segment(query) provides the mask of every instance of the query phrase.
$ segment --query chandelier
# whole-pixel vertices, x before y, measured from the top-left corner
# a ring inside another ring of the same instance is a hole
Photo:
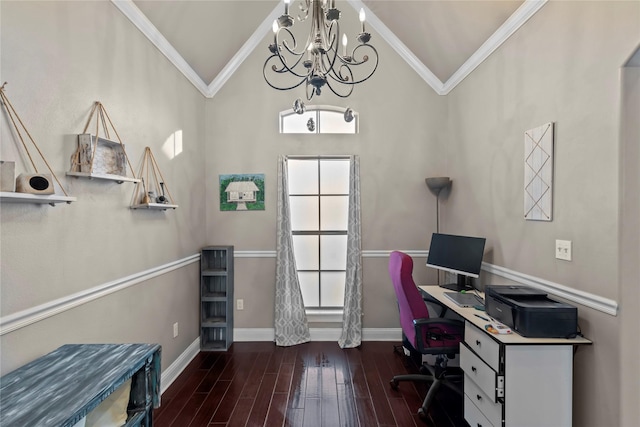
[[[371,34],[365,31],[365,18],[364,9],[360,10],[361,31],[357,36],[358,44],[348,53],[348,35],[340,33],[339,20],[341,13],[335,6],[335,0],[300,0],[298,21],[303,22],[310,18],[310,31],[305,44],[299,44],[292,31],[294,19],[289,13],[290,0],[284,0],[284,13],[273,23],[274,41],[269,46],[270,55],[265,62],[263,68],[263,75],[268,85],[279,90],[290,90],[305,84],[307,100],[311,100],[314,95],[321,95],[321,91],[326,87],[339,97],[345,98],[352,94],[355,85],[364,82],[374,74],[378,65],[378,52],[370,43]],[[340,40],[342,44],[342,52],[338,52]]]

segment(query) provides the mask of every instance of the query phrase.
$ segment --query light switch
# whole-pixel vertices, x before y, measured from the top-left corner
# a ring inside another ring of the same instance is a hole
[[[558,259],[570,261],[572,260],[572,241],[566,240],[556,240],[555,251],[555,257]]]

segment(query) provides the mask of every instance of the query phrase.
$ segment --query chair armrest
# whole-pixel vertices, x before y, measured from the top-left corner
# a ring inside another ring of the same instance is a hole
[[[413,320],[416,336],[416,341],[420,351],[426,348],[422,339],[422,332],[423,328],[427,327],[434,324],[441,325],[448,325],[454,327],[460,328],[464,331],[464,322],[456,319],[444,318],[421,318]]]
[[[423,299],[424,301],[438,306],[441,310],[438,316],[442,318],[444,317],[448,309],[448,307],[439,301],[427,294],[423,294]]]
[[[419,288],[421,294],[424,301],[438,306],[441,310],[438,316],[440,317],[444,317],[448,309],[448,307],[439,301],[423,290]]]

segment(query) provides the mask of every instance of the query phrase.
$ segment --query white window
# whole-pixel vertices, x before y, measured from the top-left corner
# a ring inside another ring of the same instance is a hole
[[[348,108],[332,106],[309,106],[305,108],[304,112],[298,113],[291,109],[280,112],[280,132],[292,134],[354,134],[358,133],[359,119],[359,114]]]
[[[291,216],[292,237],[299,280],[304,302],[306,308],[325,309],[334,309],[343,307],[346,271],[347,232],[348,222],[349,180],[350,158],[337,156],[335,157],[305,158],[289,157],[288,164],[289,197]]]

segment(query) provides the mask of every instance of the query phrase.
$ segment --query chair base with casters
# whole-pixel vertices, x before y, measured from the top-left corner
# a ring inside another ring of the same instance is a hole
[[[442,355],[436,356],[436,364],[432,366],[424,363],[420,366],[420,373],[412,374],[403,374],[394,376],[390,381],[390,385],[393,390],[398,390],[399,383],[404,381],[421,382],[431,382],[431,384],[421,406],[417,412],[419,416],[425,418],[432,403],[439,389],[443,386],[452,390],[462,397],[463,393],[462,386],[463,376],[462,371],[458,368],[456,373],[451,373],[451,368],[446,368],[448,356]]]

